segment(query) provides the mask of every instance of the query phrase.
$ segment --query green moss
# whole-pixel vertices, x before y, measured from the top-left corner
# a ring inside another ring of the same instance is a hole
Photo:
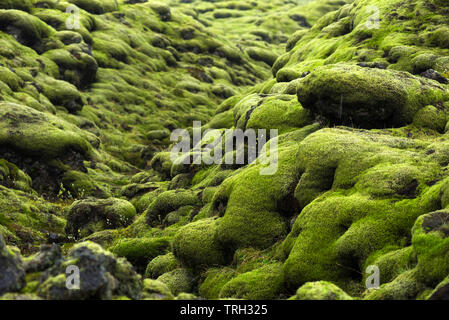
[[[305,284],[298,289],[295,296],[289,299],[291,300],[353,300],[353,298],[341,289],[331,282],[321,281],[319,282],[310,282]]]
[[[0,184],[1,184],[7,187],[27,192],[31,192],[31,187],[32,181],[30,177],[18,168],[13,164],[3,159],[0,159]]]
[[[179,190],[172,190],[161,193],[149,206],[145,213],[148,223],[152,225],[159,223],[165,218],[167,214],[176,210],[182,207],[192,205],[196,205],[200,204],[200,200],[196,192],[188,190],[177,189]]]
[[[283,289],[283,273],[281,264],[271,264],[237,276],[224,285],[220,292],[220,298],[248,299],[249,300],[268,300],[277,298]]]
[[[448,257],[449,251],[449,240],[448,235],[449,215],[447,211],[438,211],[424,215],[418,218],[413,229],[412,245],[416,253],[418,261],[416,273],[417,279],[422,283],[429,286],[435,286],[444,279],[449,271]]]
[[[280,134],[305,126],[311,122],[308,111],[302,108],[295,97],[290,95],[261,95],[253,94],[240,101],[234,108],[234,118],[236,121],[236,127],[243,130],[248,129],[277,129]]]
[[[179,268],[164,274],[157,278],[157,280],[167,285],[171,292],[176,296],[181,293],[190,293],[193,288],[193,279],[190,273],[185,269]]]
[[[71,43],[69,42],[77,41],[81,41],[79,33],[73,33],[68,35],[59,33],[59,35],[66,43],[70,43],[63,49],[49,50],[43,55],[57,64],[60,72],[63,76],[63,80],[71,83],[79,88],[84,88],[94,81],[98,67],[96,60],[88,53],[90,49],[86,44]],[[53,101],[50,95],[49,99]],[[75,36],[75,40],[71,39]]]
[[[31,11],[32,5],[32,1],[30,0],[4,0],[0,1],[0,9],[15,9],[24,11],[28,12]]]
[[[118,240],[118,243],[109,249],[116,254],[121,257],[125,257],[132,263],[136,266],[138,270],[144,271],[149,262],[158,256],[165,253],[170,246],[170,242],[165,238],[137,238],[133,239],[124,239]]]
[[[163,274],[172,271],[177,268],[178,268],[179,264],[175,256],[171,252],[164,255],[158,256],[151,260],[148,265],[145,272],[145,276],[149,278],[157,278]]]
[[[270,66],[274,66],[273,65],[277,58],[277,55],[270,51],[265,49],[252,47],[253,48],[249,48],[246,52],[253,60],[260,61],[264,62]]]
[[[69,0],[70,3],[72,3],[88,12],[95,14],[103,14],[107,12],[115,11],[119,8],[118,7],[117,1],[111,0],[107,0],[103,1],[95,0],[90,1],[88,0]]]
[[[449,281],[449,277],[447,277],[442,281],[441,281],[435,289],[428,293],[423,295],[426,299],[433,300],[441,300],[446,298],[447,294],[447,290]]]
[[[62,235],[65,224],[65,220],[60,217],[61,209],[57,206],[47,202],[43,199],[35,195],[16,190],[9,189],[0,185],[0,224],[5,235],[9,240],[15,243],[26,252],[33,248],[38,248],[39,244],[47,239],[47,233],[51,232],[57,235]]]
[[[53,79],[49,77],[45,77],[41,76],[41,77],[37,79],[39,84],[41,87],[44,95],[54,104],[58,106],[63,106],[70,112],[74,113],[83,110],[84,102],[79,92],[76,87],[69,83],[64,81]]]
[[[447,114],[445,109],[441,110],[433,106],[426,106],[418,111],[415,116],[413,122],[417,127],[428,128],[436,131],[442,133],[445,131],[447,120]]]
[[[196,221],[180,229],[176,235],[173,242],[173,251],[175,255],[181,262],[184,265],[198,270],[207,266],[221,265],[225,264],[228,260],[224,253],[215,239],[216,227],[220,224],[220,220],[216,220],[213,218]]]
[[[392,281],[402,273],[412,269],[416,266],[417,262],[415,253],[412,247],[408,247],[400,249],[394,250],[396,248],[392,247],[393,248],[387,248],[383,251],[374,254],[367,260],[365,264],[366,266],[373,265],[377,266],[380,272],[379,279],[381,284],[387,283]],[[367,274],[364,278],[369,275]]]
[[[389,246],[405,246],[411,239],[410,231],[416,218],[421,214],[440,208],[439,184],[429,188],[426,181],[433,181],[438,175],[438,165],[429,158],[421,158],[422,162],[415,163],[413,153],[406,148],[408,141],[361,131],[333,129],[324,129],[306,138],[299,147],[298,161],[306,166],[296,188],[295,195],[303,210],[296,220],[292,230],[284,243],[284,251],[290,255],[284,265],[285,274],[288,282],[295,285],[300,285],[306,282],[319,280],[338,281],[353,279],[358,277],[354,270],[360,270],[368,257],[376,251]],[[414,170],[407,163],[413,163]],[[369,136],[370,141],[364,139]]]
[[[125,200],[113,198],[103,199],[87,198],[89,199],[76,201],[67,209],[67,221],[66,232],[71,235],[77,238],[87,236],[92,233],[106,229],[111,229],[125,227],[132,223],[134,218],[136,215],[136,210],[132,204]]]
[[[6,31],[6,32],[11,34],[21,43],[28,46],[38,46],[40,41],[44,38],[50,36],[53,32],[52,28],[47,25],[39,19],[25,12],[16,10],[0,10],[0,30]]]
[[[69,171],[64,174],[62,179],[62,183],[66,192],[70,193],[71,196],[78,199],[86,197],[95,196],[102,198],[106,198],[110,196],[107,192],[102,189],[88,174],[78,171]]]
[[[8,85],[10,89],[14,91],[18,91],[23,85],[23,82],[21,78],[14,72],[9,69],[4,67],[0,67],[0,81],[1,81],[7,85]]]
[[[449,47],[448,43],[449,39],[448,35],[449,29],[448,27],[441,27],[439,28],[433,32],[429,38],[430,43],[434,45],[438,46],[442,48],[449,48]]]
[[[367,291],[362,299],[371,300],[403,300],[414,299],[422,289],[419,283],[416,278],[416,270],[411,270],[401,274],[393,281],[389,283],[383,285],[378,289],[372,289]]]
[[[154,300],[171,300],[174,298],[168,286],[164,283],[158,280],[146,279],[145,279],[143,283],[143,293],[142,297],[143,299]]]
[[[419,110],[427,105],[443,101],[448,98],[448,91],[443,87],[439,87],[433,82],[414,77],[406,73],[344,65],[336,65],[318,68],[298,84],[298,98],[304,108],[308,109],[315,113],[321,114],[334,123],[366,128],[390,126],[401,126],[411,123],[415,115]]]
[[[222,247],[231,250],[251,246],[258,248],[264,248],[268,247],[287,234],[288,217],[295,215],[295,201],[293,197],[293,191],[299,179],[298,163],[294,160],[297,152],[298,142],[317,128],[310,126],[279,137],[278,162],[274,161],[270,164],[277,167],[273,175],[261,175],[261,170],[267,170],[268,164],[254,164],[242,171],[238,171],[223,182],[214,196],[210,214],[223,216],[217,227],[216,238]]]
[[[199,288],[199,295],[207,299],[218,299],[223,286],[227,283],[233,278],[238,275],[234,269],[227,267],[221,268],[212,268],[208,270],[204,274],[205,279],[201,284]]]

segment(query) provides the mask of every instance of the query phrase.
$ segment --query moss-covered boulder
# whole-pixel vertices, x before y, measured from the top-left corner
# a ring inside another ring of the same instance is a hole
[[[3,159],[0,159],[0,184],[6,187],[28,192],[32,191],[31,190],[32,179],[15,165]]]
[[[204,278],[199,288],[199,292],[200,296],[209,299],[217,299],[220,297],[220,293],[223,287],[232,279],[239,274],[233,269],[228,267],[223,267],[221,268],[210,268],[203,274]]]
[[[89,142],[91,135],[84,132],[75,126],[53,115],[40,112],[26,106],[12,103],[2,102],[0,106],[0,145],[7,145],[22,152],[26,155],[41,156],[48,158],[54,158],[72,150],[86,156],[92,147]]]
[[[331,123],[366,128],[398,127],[411,123],[415,114],[422,108],[431,104],[438,104],[449,100],[448,90],[435,82],[413,76],[409,73],[390,70],[383,70],[375,68],[365,68],[357,66],[342,65],[336,64],[315,69],[298,84],[298,99],[304,108],[308,109],[329,119]]]
[[[42,198],[36,195],[0,186],[0,231],[7,240],[8,243],[13,243],[20,247],[22,251],[29,252],[30,249],[38,249],[40,244],[44,243],[48,240],[52,242],[62,242],[67,240],[64,234],[65,219],[62,218],[59,206],[49,203]]]
[[[118,258],[97,244],[90,242],[83,242],[72,247],[64,261],[53,266],[48,272],[44,273],[37,290],[38,295],[45,299],[59,300],[86,299],[110,299],[114,296],[125,296],[132,299],[137,299],[141,297],[141,280],[139,275],[135,272],[130,263],[123,258]],[[66,269],[70,266],[74,266],[78,268],[80,277],[79,290],[69,290],[66,285],[67,277]]]
[[[175,256],[171,252],[164,255],[158,256],[151,260],[147,266],[145,273],[145,277],[156,279],[163,274],[174,270],[180,266]]]
[[[171,292],[176,296],[181,293],[190,293],[193,289],[193,283],[194,279],[190,272],[183,268],[178,268],[174,270],[167,273],[165,273],[157,278],[157,280],[167,285]]]
[[[449,210],[441,210],[421,216],[415,223],[412,242],[413,247],[417,255],[418,264],[417,265],[416,276],[422,283],[433,287],[437,285],[446,277],[449,272]]]
[[[89,1],[85,0],[70,0],[69,2],[74,4],[90,13],[97,14],[105,14],[103,13],[114,11],[118,9],[118,5],[117,1],[111,0],[102,1],[96,0]]]
[[[371,289],[366,292],[363,298],[367,300],[405,300],[416,299],[419,293],[426,288],[417,280],[416,275],[416,270],[410,270],[401,274],[391,282],[388,283],[381,286],[377,289]]]
[[[0,1],[0,9],[15,9],[24,11],[28,12],[31,10],[32,6],[32,1],[30,0],[4,0]]]
[[[21,290],[25,285],[25,273],[21,256],[20,257],[20,252],[11,247],[7,246],[2,235],[0,233],[0,295],[9,292],[17,292]]]
[[[132,204],[125,200],[115,198],[103,199],[98,199],[90,198],[88,199],[75,201],[67,210],[67,219],[66,232],[76,238],[85,237],[97,231],[100,231],[106,229],[113,229],[125,227],[132,223],[134,218],[136,215],[136,210]]]
[[[142,297],[143,299],[154,300],[170,300],[174,299],[174,297],[169,288],[166,284],[158,280],[148,279],[143,280]]]
[[[219,244],[215,238],[216,228],[220,221],[213,218],[209,218],[192,223],[180,229],[176,235],[173,242],[173,251],[175,256],[180,260],[183,265],[197,269],[204,267],[218,265],[222,265],[229,262],[230,258]]]
[[[33,46],[38,50],[42,42],[42,39],[48,37],[54,30],[38,18],[25,12],[17,10],[0,10],[0,30],[1,30],[13,36],[19,42],[27,46]]]
[[[197,192],[189,190],[178,189],[164,192],[158,196],[150,205],[146,211],[145,214],[147,221],[150,225],[156,225],[161,224],[163,220],[169,213],[174,211],[182,207],[199,205],[201,202]]]
[[[125,257],[136,267],[139,272],[144,272],[149,262],[155,258],[165,253],[170,248],[170,244],[169,239],[165,238],[137,238],[133,239],[120,239],[117,244],[111,247],[110,250],[116,254],[121,257]]]
[[[284,287],[284,282],[282,265],[278,263],[279,264],[270,264],[246,273],[239,275],[228,282],[223,286],[220,292],[220,298],[228,298],[254,300],[265,300],[276,299],[281,294]]]
[[[289,299],[291,300],[352,300],[353,298],[333,283],[324,281],[318,282],[310,282],[305,284],[298,289],[295,296]]]

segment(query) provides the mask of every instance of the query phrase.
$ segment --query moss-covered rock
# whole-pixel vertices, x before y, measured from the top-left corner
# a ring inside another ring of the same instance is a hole
[[[17,10],[0,10],[0,30],[10,34],[22,44],[29,46],[33,46],[38,49],[41,44],[42,39],[52,35],[53,29],[43,22],[38,18],[25,12]]]
[[[38,295],[45,299],[63,300],[82,299],[110,299],[114,296],[126,296],[132,299],[138,299],[141,295],[141,288],[140,277],[133,269],[131,264],[124,259],[115,257],[112,253],[105,251],[100,245],[90,242],[83,242],[72,247],[64,261],[53,266],[50,271],[44,274],[37,289]],[[66,268],[70,266],[75,266],[79,269],[80,275],[80,290],[68,290],[66,284],[67,278]]]
[[[171,300],[174,298],[168,286],[164,283],[158,280],[149,279],[145,279],[143,282],[143,290],[142,297],[143,299],[154,300]]]
[[[421,156],[421,164],[414,162],[413,152],[420,152],[419,141],[413,146],[414,142],[357,130],[325,129],[308,136],[301,144],[298,155],[298,162],[306,165],[301,169],[303,173],[295,190],[295,196],[303,209],[297,219],[289,235],[284,242],[284,250],[289,256],[284,265],[286,279],[290,284],[301,285],[306,282],[323,280],[334,281],[355,279],[354,269],[364,273],[363,267],[367,258],[378,251],[393,246],[404,247],[411,239],[411,229],[417,217],[425,213],[439,208],[441,184],[437,185],[428,182],[437,178],[440,166],[430,157]],[[403,147],[411,142],[410,149]],[[415,163],[410,166],[404,163]]]
[[[174,270],[167,273],[165,273],[157,278],[157,280],[167,285],[171,292],[176,296],[181,293],[190,293],[193,288],[193,278],[191,274],[187,270],[183,268],[178,268]]]
[[[377,128],[406,125],[412,122],[415,115],[419,110],[427,105],[445,101],[449,98],[447,89],[433,82],[415,77],[407,73],[395,71],[344,65],[333,65],[316,69],[299,83],[298,90],[298,98],[304,108],[308,109],[329,119],[331,123],[366,128]]]
[[[125,257],[141,272],[145,271],[145,269],[149,262],[154,259],[154,258],[163,254],[169,249],[170,243],[168,239],[164,238],[136,238],[134,239],[123,239],[119,240],[117,244],[111,247],[111,251],[121,257]]]
[[[416,270],[412,270],[404,272],[400,275],[393,281],[383,285],[378,289],[372,289],[368,290],[363,298],[367,300],[403,300],[416,299],[419,292],[424,289],[422,285],[416,278]]]
[[[1,118],[0,125],[0,145],[7,145],[20,151],[27,155],[39,155],[48,158],[60,156],[69,150],[73,150],[87,156],[89,150],[92,148],[87,138],[90,135],[83,132],[71,124],[55,116],[37,111],[27,106],[4,102],[0,104],[0,114]]]
[[[219,245],[215,238],[216,228],[220,221],[213,218],[209,218],[192,223],[180,229],[176,235],[173,242],[173,251],[175,256],[180,260],[183,265],[194,268],[197,270],[207,266],[222,265],[230,260],[224,251]]]
[[[16,166],[13,164],[3,159],[0,159],[0,184],[6,187],[15,189],[27,192],[31,192],[31,187],[32,181],[30,177]]]
[[[170,252],[164,255],[160,255],[151,260],[147,266],[145,273],[145,277],[156,279],[163,274],[174,270],[178,268],[179,264],[173,253]]]
[[[75,201],[67,210],[67,219],[66,232],[76,238],[85,237],[97,231],[108,229],[122,228],[127,226],[133,222],[133,220],[136,215],[136,210],[132,204],[125,200],[113,198],[105,199],[99,200],[101,199],[88,198],[90,199]]]
[[[265,300],[274,299],[278,297],[284,288],[282,264],[271,264],[237,276],[225,284],[220,291],[220,298],[248,299],[249,300]]]
[[[429,286],[434,287],[446,277],[449,271],[448,257],[449,253],[448,240],[449,242],[449,212],[445,210],[430,213],[419,217],[415,223],[412,241],[413,247],[417,255],[418,265],[417,263],[416,278],[422,283]]]
[[[24,11],[28,12],[31,10],[32,6],[32,1],[30,0],[4,0],[0,1],[0,9],[15,9]]]
[[[150,225],[154,225],[162,222],[162,221],[166,216],[167,214],[185,206],[198,205],[200,204],[200,200],[196,192],[189,190],[176,189],[164,192],[157,197],[150,205],[146,211],[145,214],[147,221]]]
[[[289,299],[291,300],[352,300],[353,298],[341,289],[331,282],[321,281],[319,282],[310,282],[305,284],[298,289],[295,296]]]
[[[57,264],[61,263],[62,257],[63,259],[61,250],[59,246],[55,244],[51,245],[43,245],[39,248],[39,252],[36,253],[24,259],[24,268],[27,273],[32,273],[45,271],[47,269]]]
[[[0,233],[0,294],[2,295],[8,292],[17,292],[21,290],[25,285],[25,273],[21,256],[20,255],[20,251],[12,250],[12,248],[7,246],[2,235]]]
[[[238,275],[238,274],[234,269],[227,267],[221,268],[211,268],[207,270],[204,275],[205,279],[202,282],[199,288],[199,292],[200,296],[209,299],[217,299],[220,297],[220,293],[222,289],[225,284]]]
[[[69,2],[74,4],[80,8],[84,9],[88,12],[95,14],[105,14],[103,13],[114,11],[118,9],[118,5],[117,1],[111,0],[102,1],[96,0],[89,1],[85,0],[70,0]]]

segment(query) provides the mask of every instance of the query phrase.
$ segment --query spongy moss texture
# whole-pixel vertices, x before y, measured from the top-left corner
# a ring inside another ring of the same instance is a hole
[[[449,2],[441,0],[346,0],[302,1],[178,0],[160,1],[94,0],[0,0],[0,295],[0,299],[279,299],[302,300],[402,299],[447,299],[449,290]],[[270,150],[251,162],[249,138],[240,145],[246,156],[239,163],[239,151],[219,149],[235,139],[227,136],[230,130],[266,132],[255,140]],[[195,136],[198,131],[204,135],[198,140],[191,138],[185,154],[172,157],[176,128]],[[87,280],[76,293],[67,290],[65,268],[75,264]],[[378,287],[367,286],[373,278],[369,270],[379,270]],[[187,163],[200,155],[202,161]]]

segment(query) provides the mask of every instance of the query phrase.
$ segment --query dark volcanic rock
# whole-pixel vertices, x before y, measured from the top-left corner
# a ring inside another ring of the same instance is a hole
[[[422,78],[423,77],[437,81],[440,83],[444,84],[448,84],[449,82],[449,80],[442,75],[436,71],[432,69],[429,69],[421,74]]]

